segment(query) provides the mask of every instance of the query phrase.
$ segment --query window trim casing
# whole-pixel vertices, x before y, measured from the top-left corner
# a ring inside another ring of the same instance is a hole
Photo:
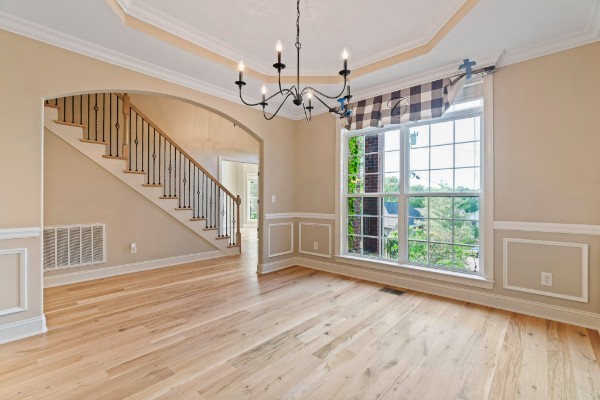
[[[438,269],[399,262],[389,262],[382,260],[357,257],[346,254],[344,230],[346,226],[346,201],[347,183],[345,178],[347,174],[346,151],[344,147],[346,134],[340,119],[336,119],[336,152],[335,156],[336,170],[335,184],[338,189],[335,193],[335,211],[336,215],[335,224],[335,261],[375,269],[416,276],[488,289],[492,289],[494,285],[494,241],[493,218],[494,195],[493,168],[494,163],[493,154],[493,129],[494,123],[493,106],[493,73],[483,77],[483,128],[481,134],[481,148],[482,162],[480,166],[482,182],[480,194],[480,256],[481,274],[462,273],[449,270]],[[403,168],[407,167],[407,158],[402,147]],[[400,185],[405,185],[404,173]]]

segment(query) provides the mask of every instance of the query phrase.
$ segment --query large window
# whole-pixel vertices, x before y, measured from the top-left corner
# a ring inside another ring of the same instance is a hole
[[[346,133],[344,142],[346,166],[345,177],[345,252],[351,255],[463,272],[480,273],[480,228],[482,144],[483,102],[479,96],[471,96],[451,108],[440,118],[397,126]]]

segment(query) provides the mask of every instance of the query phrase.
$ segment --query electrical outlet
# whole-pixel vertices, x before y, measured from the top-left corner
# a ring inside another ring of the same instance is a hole
[[[548,286],[552,286],[552,273],[542,272],[541,275],[541,285]]]
[[[313,245],[313,250],[318,250],[318,242],[314,242]]]
[[[137,244],[135,243],[131,243],[130,246],[130,253],[133,254],[137,253]]]

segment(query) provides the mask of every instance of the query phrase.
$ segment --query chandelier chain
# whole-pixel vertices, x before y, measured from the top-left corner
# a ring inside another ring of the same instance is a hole
[[[296,41],[295,45],[297,49],[300,49],[301,48],[300,37],[300,0],[297,0],[297,25],[296,23],[297,31]]]

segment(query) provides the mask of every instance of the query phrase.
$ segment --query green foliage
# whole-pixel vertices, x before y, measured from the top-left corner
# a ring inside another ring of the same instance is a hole
[[[400,190],[400,181],[398,177],[396,176],[386,176],[384,180],[384,193],[398,193]]]
[[[398,259],[398,231],[393,231],[385,238],[385,257],[391,259]]]

